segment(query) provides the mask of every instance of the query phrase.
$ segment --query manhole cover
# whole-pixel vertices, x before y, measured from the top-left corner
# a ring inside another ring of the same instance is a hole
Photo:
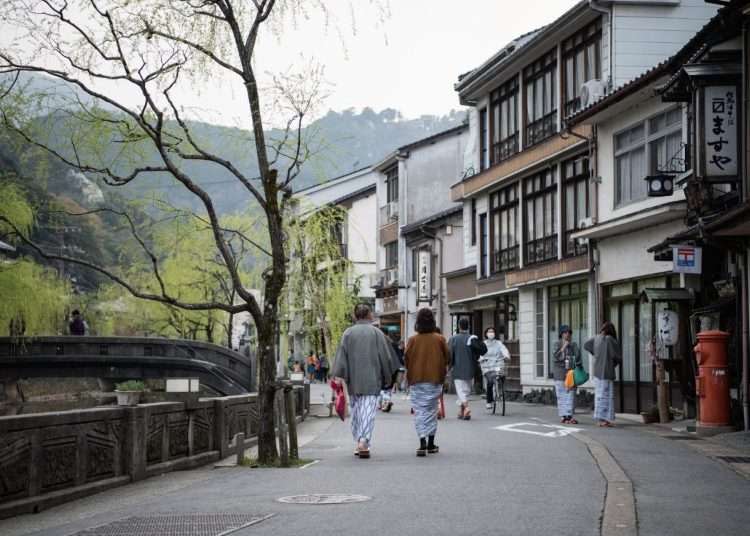
[[[258,515],[223,513],[213,514],[167,514],[131,517],[119,520],[108,524],[78,532],[74,536],[223,536],[263,521],[274,515]]]
[[[282,497],[278,499],[279,502],[293,504],[307,504],[316,505],[339,504],[343,504],[363,502],[371,500],[371,497],[361,495],[341,494],[307,494],[305,495],[299,495]]]
[[[723,461],[730,463],[750,463],[750,457],[744,456],[717,456],[716,458]]]

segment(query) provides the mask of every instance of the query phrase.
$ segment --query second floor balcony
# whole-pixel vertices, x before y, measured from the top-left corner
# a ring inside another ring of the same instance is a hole
[[[385,205],[380,208],[380,217],[379,222],[381,227],[385,226],[398,221],[399,217],[399,211],[398,200],[394,200],[389,202]]]

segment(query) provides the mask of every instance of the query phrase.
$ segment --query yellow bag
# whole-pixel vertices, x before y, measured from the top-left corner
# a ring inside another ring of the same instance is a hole
[[[570,390],[575,388],[575,384],[574,371],[571,369],[567,371],[564,383],[566,389]]]

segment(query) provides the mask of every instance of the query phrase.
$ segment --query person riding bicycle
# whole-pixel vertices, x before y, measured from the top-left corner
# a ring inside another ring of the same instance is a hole
[[[487,352],[479,358],[479,363],[482,373],[486,380],[486,409],[492,409],[494,398],[494,391],[495,379],[497,375],[504,377],[506,374],[506,361],[510,360],[510,353],[503,343],[496,338],[496,333],[494,327],[488,327],[485,331],[485,344],[487,348]]]

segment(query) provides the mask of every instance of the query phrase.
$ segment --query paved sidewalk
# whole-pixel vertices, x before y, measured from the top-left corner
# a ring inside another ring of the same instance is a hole
[[[30,515],[0,522],[2,536],[39,535],[65,535],[134,515],[226,512],[275,516],[233,534],[240,536],[264,535],[397,534],[504,535],[598,535],[608,482],[631,482],[632,492],[620,484],[609,489],[634,494],[640,535],[676,535],[708,533],[718,536],[746,535],[750,526],[750,482],[725,465],[709,458],[682,442],[665,439],[641,425],[620,420],[614,429],[597,429],[588,415],[577,415],[582,424],[560,432],[554,408],[511,403],[506,417],[487,415],[480,400],[473,403],[473,420],[458,421],[453,397],[445,397],[450,418],[439,423],[440,454],[417,459],[414,452],[417,442],[407,402],[398,395],[392,413],[378,415],[370,460],[359,460],[352,455],[353,442],[347,424],[337,419],[309,419],[300,426],[301,456],[320,461],[304,469],[211,468],[168,474]],[[373,499],[364,503],[324,506],[280,504],[278,497],[309,493],[342,493],[367,495]],[[608,466],[607,455],[616,465]]]

